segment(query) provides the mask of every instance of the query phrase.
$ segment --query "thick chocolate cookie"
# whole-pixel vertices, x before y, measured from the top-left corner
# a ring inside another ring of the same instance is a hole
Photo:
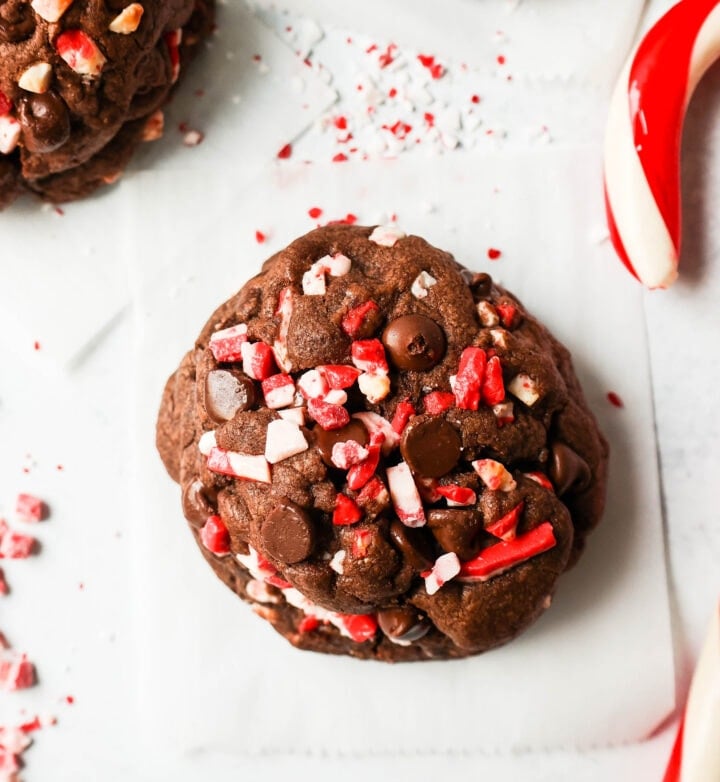
[[[293,644],[302,648],[391,661],[460,657],[484,651],[511,640],[549,607],[558,578],[581,553],[585,537],[600,519],[604,503],[608,449],[585,402],[568,353],[522,306],[486,274],[471,274],[446,253],[394,229],[331,226],[309,233],[266,262],[261,273],[216,311],[166,387],[158,421],[157,445],[169,473],[182,487],[183,511],[207,560],[222,579]]]
[[[76,199],[118,179],[135,148],[144,141],[159,138],[163,127],[162,107],[185,64],[212,25],[212,0],[0,0],[0,209],[10,203],[24,188],[56,203]]]

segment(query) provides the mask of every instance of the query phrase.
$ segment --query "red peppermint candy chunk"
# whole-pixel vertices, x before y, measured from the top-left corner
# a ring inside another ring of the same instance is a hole
[[[303,634],[307,633],[312,632],[317,629],[321,625],[319,620],[316,616],[308,615],[302,619],[298,625],[298,631]]]
[[[358,529],[354,531],[353,540],[351,550],[351,556],[355,559],[362,559],[366,557],[373,538],[373,532],[368,529]]]
[[[403,432],[410,418],[416,414],[415,406],[408,400],[403,400],[397,405],[391,425],[394,431],[399,435]]]
[[[7,691],[14,691],[31,687],[35,684],[35,670],[34,666],[27,658],[25,654],[18,654],[11,652],[6,652],[0,659],[0,690]]]
[[[223,556],[230,553],[230,537],[226,526],[220,516],[214,515],[208,518],[200,532],[200,537],[203,544],[209,551],[218,556]]]
[[[426,522],[425,514],[420,496],[409,467],[404,461],[387,469],[387,476],[390,495],[397,515],[401,522],[406,526],[414,528],[424,526]]]
[[[363,512],[353,499],[342,493],[338,493],[336,499],[336,505],[333,514],[333,524],[339,526],[351,525],[356,523],[361,520],[363,516]]]
[[[292,370],[292,363],[290,360],[287,348],[287,338],[290,323],[294,309],[293,291],[290,287],[286,287],[280,293],[278,299],[278,304],[275,313],[280,319],[280,324],[277,337],[273,345],[273,349],[278,366],[284,371],[288,372]]]
[[[370,313],[380,311],[378,306],[374,301],[370,300],[348,311],[348,312],[343,318],[341,324],[342,328],[349,337],[354,338],[360,333]]]
[[[270,466],[263,455],[250,455],[224,450],[214,446],[209,453],[207,461],[207,468],[213,472],[234,477],[271,484]]]
[[[0,154],[6,155],[12,153],[16,148],[19,142],[22,131],[22,127],[17,119],[10,115],[0,116]]]
[[[238,325],[227,328],[217,332],[212,335],[209,342],[209,347],[215,359],[220,362],[236,362],[242,360],[242,345],[248,341],[246,324],[238,324]]]
[[[476,411],[479,407],[487,363],[487,357],[485,351],[476,347],[468,347],[462,353],[454,387],[455,400],[459,408]]]
[[[484,582],[507,571],[520,564],[553,548],[557,543],[551,523],[546,521],[528,532],[510,541],[503,541],[493,545],[483,551],[474,559],[463,564],[460,573],[461,577],[468,580]]]
[[[329,431],[342,428],[350,422],[350,416],[347,410],[342,406],[325,402],[319,399],[310,399],[308,402],[308,412],[311,418],[317,422],[324,430]]]
[[[501,321],[504,327],[508,329],[511,329],[515,327],[519,321],[519,317],[517,307],[508,303],[499,303],[495,305]]]
[[[439,591],[444,584],[456,577],[461,572],[461,564],[457,554],[452,552],[441,555],[435,562],[429,573],[423,574],[425,581],[425,587],[428,595],[433,595]]]
[[[295,393],[295,385],[291,376],[281,373],[273,375],[262,381],[261,385],[267,407],[271,409],[279,409],[293,405]]]
[[[387,507],[390,501],[389,495],[386,487],[382,480],[375,475],[362,489],[359,493],[356,499],[358,504],[362,509],[374,504],[378,506]]]
[[[353,414],[353,418],[360,420],[366,427],[372,436],[374,434],[381,434],[385,437],[382,443],[382,453],[387,456],[399,445],[400,439],[399,435],[393,429],[390,422],[378,414],[370,411]]]
[[[537,471],[532,472],[523,473],[526,477],[532,480],[550,492],[555,493],[555,489],[552,483],[544,473]]]
[[[265,578],[266,583],[279,589],[287,589],[292,587],[291,583],[283,579],[277,575],[270,575]]]
[[[84,32],[78,29],[64,31],[58,36],[55,42],[56,51],[72,70],[79,74],[89,76],[99,76],[106,62],[106,58],[93,40]]]
[[[353,364],[362,371],[371,374],[387,373],[389,370],[385,353],[384,347],[378,339],[354,341],[351,346],[351,352]]]
[[[517,526],[524,509],[525,504],[522,500],[520,503],[503,516],[490,524],[484,529],[492,535],[505,541],[513,540],[516,536]]]
[[[381,432],[375,432],[370,435],[370,441],[366,451],[367,455],[365,459],[351,467],[348,473],[347,480],[349,488],[354,491],[362,489],[371,479],[377,470],[382,448],[385,438]]]
[[[433,415],[438,415],[444,412],[455,404],[455,394],[448,392],[434,391],[427,394],[423,397],[423,407],[426,414]]]
[[[448,485],[437,485],[436,490],[437,494],[446,499],[449,506],[467,506],[475,504],[477,496],[473,489],[453,484]]]
[[[12,103],[2,91],[0,91],[0,116],[4,116],[8,114],[12,111],[13,107]]]
[[[361,373],[359,369],[348,365],[323,365],[318,367],[318,371],[325,379],[330,389],[337,390],[350,388],[354,384]]]
[[[373,639],[377,632],[378,626],[375,617],[371,615],[348,615],[338,614],[337,617],[345,633],[354,641],[360,643]]]
[[[25,559],[32,555],[35,548],[36,541],[33,537],[11,531],[4,520],[0,520],[0,559],[4,558],[11,559]]]
[[[334,465],[340,469],[344,470],[348,470],[352,467],[361,463],[368,458],[369,451],[354,440],[347,440],[349,441],[335,443],[332,450],[331,460]]]
[[[19,520],[26,522],[38,522],[42,520],[46,517],[47,508],[44,502],[38,498],[29,494],[22,493],[18,495],[16,503],[16,513]]]
[[[505,398],[505,391],[501,363],[499,357],[493,356],[488,361],[482,388],[482,401],[489,406],[493,406],[501,403]]]
[[[297,387],[301,394],[306,400],[313,399],[323,399],[327,394],[330,388],[325,375],[317,369],[306,371],[298,380]]]
[[[177,29],[169,32],[164,35],[164,40],[168,49],[169,58],[172,70],[172,83],[176,82],[179,77],[181,65],[180,52],[179,48],[182,40],[182,28]]]
[[[241,345],[244,373],[254,379],[262,381],[268,378],[277,372],[277,367],[272,348],[263,342],[250,343],[246,342]]]
[[[494,406],[493,407],[493,412],[496,417],[498,429],[507,424],[513,423],[515,419],[514,410],[514,406],[512,402],[503,402]]]
[[[471,463],[473,467],[487,488],[493,491],[499,491],[508,492],[514,490],[517,484],[510,473],[500,462],[490,459],[481,459]]]

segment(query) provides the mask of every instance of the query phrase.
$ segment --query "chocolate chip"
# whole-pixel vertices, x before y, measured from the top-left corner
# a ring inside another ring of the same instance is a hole
[[[223,369],[210,371],[206,377],[204,386],[203,403],[208,416],[217,423],[223,423],[233,419],[236,413],[248,410],[253,407],[256,401],[256,393],[253,381],[241,373],[236,371]]]
[[[587,462],[568,446],[563,443],[554,443],[551,447],[551,454],[549,466],[549,475],[559,497],[571,489],[581,491],[588,487],[591,480],[591,471]]]
[[[27,0],[8,0],[0,5],[0,43],[18,43],[30,37],[35,29],[35,20],[33,10]]]
[[[212,492],[208,490],[200,479],[197,478],[184,485],[182,496],[182,504],[183,512],[187,520],[196,526],[201,526],[207,521],[208,517],[216,514],[216,501],[211,498]]]
[[[400,521],[396,520],[390,524],[390,538],[393,544],[397,547],[407,563],[418,572],[422,572],[432,567],[432,555],[426,542],[422,539],[419,531],[405,527]]]
[[[483,528],[482,517],[476,509],[434,509],[429,511],[427,519],[429,528],[442,548],[447,552],[455,552],[462,562],[469,560],[476,556],[481,547],[480,533]]]
[[[490,275],[486,273],[476,273],[471,275],[468,280],[468,284],[476,301],[486,298],[489,296],[492,290],[492,279]]]
[[[23,145],[29,152],[42,154],[51,152],[62,146],[69,139],[71,130],[69,115],[66,105],[62,99],[53,92],[49,91],[43,94],[26,95],[20,100],[19,109],[19,117],[23,130]]]
[[[333,446],[337,443],[353,440],[364,446],[368,443],[368,433],[366,428],[360,420],[356,419],[351,419],[350,423],[340,429],[332,430],[325,430],[317,424],[312,431],[315,437],[315,443],[319,450],[323,462],[329,467],[334,467],[331,459]]]
[[[451,471],[460,460],[462,444],[460,435],[454,426],[440,416],[417,416],[410,420],[403,433],[400,446],[402,456],[414,473],[423,477],[434,478],[440,477]]]
[[[390,322],[383,332],[382,341],[392,362],[398,369],[419,371],[430,369],[442,360],[446,347],[446,338],[444,332],[436,322],[424,315],[414,314],[400,317]]]
[[[430,628],[430,624],[419,611],[411,607],[407,606],[380,610],[377,615],[378,623],[383,633],[395,642],[406,643],[411,643],[418,640],[426,635]]]
[[[264,548],[270,556],[286,564],[294,564],[306,559],[312,554],[315,543],[315,530],[312,520],[306,511],[299,506],[289,500],[284,500],[275,507],[263,522],[261,532]]]

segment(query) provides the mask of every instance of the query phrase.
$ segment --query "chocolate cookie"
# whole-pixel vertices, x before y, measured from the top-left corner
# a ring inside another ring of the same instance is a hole
[[[206,559],[221,578],[296,647],[388,661],[454,658],[486,651],[518,636],[549,606],[560,575],[580,556],[587,533],[599,522],[604,504],[608,448],[585,402],[568,353],[516,300],[484,274],[471,274],[446,253],[394,229],[329,226],[310,233],[270,259],[256,278],[216,311],[166,387],[157,426],[157,446],[170,475],[182,485],[184,513]]]
[[[10,203],[24,188],[56,203],[76,199],[117,180],[138,144],[161,137],[163,126],[162,108],[182,69],[212,24],[213,0],[0,0],[0,209]]]

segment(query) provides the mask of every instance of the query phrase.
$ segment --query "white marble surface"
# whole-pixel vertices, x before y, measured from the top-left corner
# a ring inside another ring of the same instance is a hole
[[[34,561],[2,563],[15,595],[0,599],[1,628],[15,646],[28,651],[38,664],[43,683],[33,691],[0,698],[0,719],[22,707],[30,713],[40,710],[58,715],[58,726],[41,731],[28,755],[27,782],[103,780],[196,780],[194,769],[178,769],[138,756],[127,719],[130,675],[128,655],[132,599],[152,600],[152,595],[129,595],[128,484],[131,472],[130,389],[144,379],[130,376],[132,336],[128,319],[122,320],[70,374],[56,373],[37,359],[29,345],[21,365],[14,351],[0,350],[3,371],[0,376],[0,511],[9,512],[16,492],[28,489],[48,499],[54,516],[36,531],[44,549]],[[700,89],[690,111],[685,144],[685,242],[679,283],[670,291],[646,295],[646,318],[650,343],[670,576],[675,613],[679,695],[683,699],[709,616],[720,592],[720,526],[717,522],[720,435],[715,396],[720,385],[720,309],[720,222],[720,69],[715,69]],[[201,771],[206,778],[314,776],[319,779],[393,778],[399,780],[456,776],[491,777],[497,781],[573,779],[582,782],[661,779],[676,727],[669,724],[648,741],[612,750],[521,755],[400,758],[292,758],[231,761]],[[608,301],[608,317],[623,318]],[[62,701],[68,693],[76,697],[72,707]],[[190,671],[183,686],[194,686]]]

